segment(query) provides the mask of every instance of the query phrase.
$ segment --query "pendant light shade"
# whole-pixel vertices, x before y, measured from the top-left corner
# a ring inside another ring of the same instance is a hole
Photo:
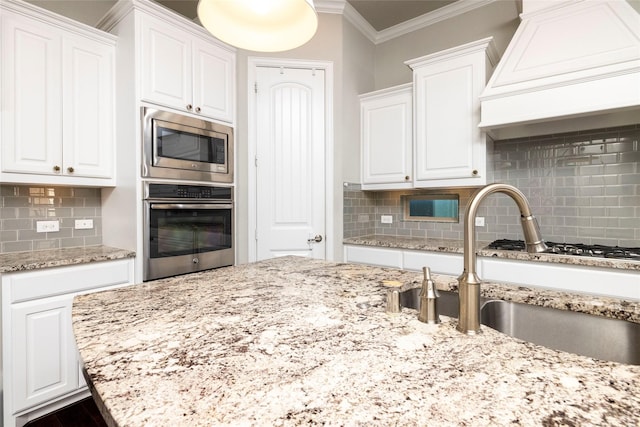
[[[265,52],[275,52],[287,50],[300,46],[310,40],[316,32],[318,21],[313,0],[199,0],[197,10],[199,19],[202,25],[217,38],[227,43],[242,49]]]

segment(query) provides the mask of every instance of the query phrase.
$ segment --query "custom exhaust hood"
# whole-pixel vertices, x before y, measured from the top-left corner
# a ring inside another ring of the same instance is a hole
[[[640,12],[625,0],[523,0],[522,21],[481,96],[481,127],[496,139],[500,139],[640,123]]]

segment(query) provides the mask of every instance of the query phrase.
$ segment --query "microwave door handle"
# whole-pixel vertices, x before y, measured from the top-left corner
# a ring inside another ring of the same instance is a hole
[[[213,210],[228,209],[232,209],[232,204],[158,204],[154,203],[150,205],[151,209],[161,210],[180,209],[200,209]]]

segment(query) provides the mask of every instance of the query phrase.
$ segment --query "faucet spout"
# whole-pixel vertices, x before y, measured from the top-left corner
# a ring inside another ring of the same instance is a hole
[[[477,261],[476,248],[475,218],[480,204],[488,195],[499,192],[506,194],[514,200],[520,211],[522,226],[527,252],[544,252],[547,247],[541,236],[540,230],[536,219],[531,212],[529,204],[524,194],[516,188],[508,184],[494,183],[481,188],[474,193],[467,207],[464,222],[464,270],[458,278],[459,310],[458,324],[457,329],[465,334],[472,335],[480,333],[480,290],[481,280],[478,276],[476,270]]]

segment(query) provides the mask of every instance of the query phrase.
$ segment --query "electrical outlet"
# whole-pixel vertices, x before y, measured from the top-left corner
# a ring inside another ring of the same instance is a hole
[[[58,220],[55,220],[51,221],[37,221],[36,224],[36,230],[38,233],[49,232],[58,232],[59,230],[59,222]]]
[[[391,224],[393,223],[393,219],[392,215],[381,215],[381,223],[386,224]]]
[[[485,218],[483,217],[476,217],[475,220],[475,225],[478,227],[484,227],[485,225]]]
[[[93,227],[93,219],[85,219],[81,220],[75,220],[75,229],[92,229]]]

